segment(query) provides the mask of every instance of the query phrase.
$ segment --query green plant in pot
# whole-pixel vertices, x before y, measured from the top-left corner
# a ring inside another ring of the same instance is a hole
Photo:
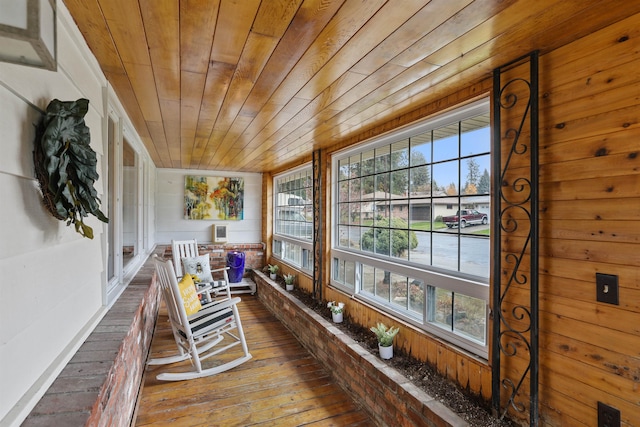
[[[390,359],[393,355],[393,340],[399,331],[398,327],[393,327],[387,328],[387,326],[380,322],[375,326],[371,327],[370,330],[376,335],[378,342],[380,354],[380,357],[384,359]]]
[[[274,280],[276,279],[277,272],[279,271],[279,267],[278,265],[274,265],[268,264],[267,266],[267,270],[269,273],[271,279]]]
[[[38,129],[34,152],[34,163],[36,175],[43,195],[43,202],[46,208],[55,218],[66,221],[67,225],[74,224],[76,231],[86,238],[93,239],[93,229],[82,220],[90,213],[105,223],[109,221],[99,208],[100,200],[94,187],[94,182],[100,177],[96,171],[97,157],[95,152],[90,146],[90,132],[84,121],[84,117],[88,111],[89,100],[83,98],[76,101],[63,102],[55,99],[49,103],[42,124]]]
[[[287,291],[290,291],[294,289],[295,275],[289,274],[285,274],[284,277],[286,288]]]

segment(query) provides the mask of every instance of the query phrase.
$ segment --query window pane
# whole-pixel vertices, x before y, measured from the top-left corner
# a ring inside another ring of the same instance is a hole
[[[391,272],[383,270],[384,269],[375,268],[375,292],[376,296],[384,301],[389,302],[390,294],[390,290]]]
[[[409,251],[409,261],[420,263],[426,265],[431,265],[431,233],[427,232],[416,231],[412,231],[416,238],[417,245]]]
[[[338,180],[341,181],[347,179],[350,175],[349,171],[350,167],[348,158],[344,159],[342,159],[338,160]]]
[[[438,129],[433,130],[433,161],[437,162],[445,160],[454,159],[459,157],[459,139],[458,132],[459,126],[457,122],[452,124]]]
[[[342,202],[350,200],[349,187],[349,181],[343,181],[339,183],[338,188],[338,200]]]
[[[371,174],[370,176],[366,176],[362,178],[361,179],[361,197],[364,198],[372,198],[375,191],[374,178]]]
[[[408,170],[403,170],[395,171],[391,173],[391,191],[392,195],[399,196],[406,196],[408,188]]]
[[[274,239],[273,244],[273,251],[275,255],[280,256],[282,255],[282,242]]]
[[[355,289],[355,285],[356,281],[355,277],[356,271],[356,267],[355,262],[351,261],[346,261],[344,266],[345,272],[345,284],[347,284],[351,289]]]
[[[360,203],[351,203],[349,206],[349,220],[350,224],[355,225],[360,225],[361,217],[360,207],[361,207]]]
[[[389,227],[390,202],[386,201],[377,201],[375,204],[374,225],[380,227]]]
[[[390,146],[386,146],[384,147],[375,149],[375,154],[376,158],[375,161],[375,172],[377,173],[389,171],[390,167]]]
[[[339,226],[338,229],[338,245],[342,247],[349,247],[349,228],[346,226]]]
[[[408,280],[406,276],[395,274],[390,274],[391,280],[390,279],[391,285],[390,287],[391,291],[391,303],[403,309],[407,309],[408,305]]]
[[[345,261],[341,260],[337,258],[334,258],[334,266],[333,270],[334,274],[334,279],[338,281],[339,282],[344,283],[345,272],[344,265]]]
[[[433,166],[433,178],[434,184],[437,184],[440,195],[444,195],[453,196],[458,195],[459,181],[459,161],[456,160],[448,162],[435,164]]]
[[[349,229],[349,247],[353,249],[360,250],[361,248],[361,228],[356,226],[350,226]]]
[[[366,152],[362,153],[361,172],[360,176],[364,176],[372,174],[375,172],[375,154],[374,149]]]
[[[355,290],[354,286],[355,282],[353,274],[354,262],[347,262],[338,258],[334,258],[332,272],[333,270],[333,279],[337,282],[343,285],[353,291]]]
[[[461,121],[461,127],[462,131],[461,136],[461,156],[467,156],[482,153],[488,153],[490,150],[491,137],[489,124],[490,120],[489,113]]]
[[[477,194],[484,194],[489,195],[491,190],[491,160],[490,155],[486,155],[473,158],[479,166],[479,176],[477,184]]]
[[[356,178],[349,181],[349,200],[360,200],[361,194],[361,187],[360,185],[361,183],[359,178]]]
[[[422,165],[426,164],[431,163],[431,131],[429,131],[416,136],[410,138],[411,144],[411,162],[410,162],[412,166]]]
[[[490,165],[490,157],[488,156],[480,156],[464,159],[461,163],[461,178],[463,181],[462,190],[462,194],[471,195],[479,194],[481,193],[488,194],[490,190],[490,177],[489,173]],[[481,183],[482,176],[486,174],[485,181]],[[482,183],[482,191],[479,189]]]
[[[490,239],[485,237],[469,237],[461,236],[460,241],[460,271],[486,278],[489,278],[490,267],[489,263]]]
[[[349,223],[350,211],[352,205],[348,203],[339,203],[338,206],[338,213],[339,211],[338,219],[338,223],[341,224],[347,224]]]
[[[389,256],[390,252],[390,230],[385,228],[373,228],[374,240],[374,252],[381,255]]]
[[[409,282],[408,290],[409,288],[409,310],[416,313],[420,314],[420,317],[422,317],[424,312],[424,300],[425,302],[424,284],[421,280],[413,279],[409,279],[408,284]]]
[[[371,294],[375,294],[375,269],[368,265],[362,265],[362,283],[361,288],[362,290]]]
[[[431,230],[431,199],[425,198],[420,199],[411,199],[409,206],[409,225],[411,229],[418,230],[427,231]]]
[[[359,155],[355,155],[350,157],[349,176],[347,177],[351,178],[355,177],[359,177],[361,173],[361,166],[360,157]]]
[[[392,144],[391,149],[391,170],[399,169],[407,167],[409,163],[409,153],[408,149],[409,145],[409,140],[407,139]]]
[[[397,230],[393,229],[395,230],[391,230],[391,256],[395,258],[408,259],[409,251],[417,246],[417,240],[416,236],[414,232],[410,232],[406,230]]]
[[[375,186],[374,190],[376,199],[388,199],[390,190],[390,179],[388,173],[382,173],[384,174],[379,174],[374,177],[375,182]]]
[[[432,240],[432,265],[438,267],[454,271],[458,271],[458,235],[453,235],[438,233],[433,233]]]
[[[428,165],[424,165],[422,166],[414,167],[410,169],[409,191],[411,196],[427,196],[431,195],[431,167]]]
[[[362,202],[360,205],[361,225],[365,225],[369,226],[373,224],[374,210],[374,206],[375,206],[373,202],[367,201],[369,202]]]
[[[406,223],[408,220],[408,202],[405,200],[400,200],[398,201],[392,201],[391,216],[392,220],[399,219]],[[396,227],[395,223],[393,226]]]
[[[431,305],[432,311],[429,315],[429,320],[437,325],[449,330],[452,330],[453,293],[449,291],[439,288],[430,287],[434,291],[430,292],[433,294],[433,304]]]
[[[483,300],[456,293],[454,301],[454,320],[453,327],[454,331],[473,339],[484,344],[486,341],[486,304]]]

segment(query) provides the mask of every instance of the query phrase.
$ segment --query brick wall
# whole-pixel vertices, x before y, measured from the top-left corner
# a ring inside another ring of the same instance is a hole
[[[307,307],[272,281],[261,272],[254,270],[253,277],[257,285],[259,298],[263,303],[327,369],[341,386],[361,405],[380,426],[427,426],[431,427],[454,426],[459,427],[469,425],[445,406],[414,385],[397,371],[380,360],[378,356],[370,353],[331,323]]]
[[[154,330],[160,299],[159,287],[155,281],[154,268],[150,257],[125,290],[36,405],[21,425],[23,427],[60,426],[71,427],[94,426],[129,426],[133,417],[139,390]]]
[[[125,426],[131,423],[153,335],[161,295],[154,274],[148,290],[137,309],[132,320],[129,331],[123,342],[96,401],[93,406],[87,425],[96,426]]]

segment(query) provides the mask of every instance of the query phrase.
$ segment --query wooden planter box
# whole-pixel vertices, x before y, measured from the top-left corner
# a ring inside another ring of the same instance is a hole
[[[373,355],[326,319],[319,315],[262,273],[254,269],[253,273],[259,299],[296,337],[306,349],[323,364],[336,380],[370,415],[377,425],[384,426],[468,426],[466,422],[455,413],[420,389],[396,370],[385,364],[377,355]]]

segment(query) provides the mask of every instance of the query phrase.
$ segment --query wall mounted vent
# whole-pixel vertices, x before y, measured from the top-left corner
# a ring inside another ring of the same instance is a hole
[[[213,225],[213,242],[216,243],[224,243],[228,241],[227,225]]]

